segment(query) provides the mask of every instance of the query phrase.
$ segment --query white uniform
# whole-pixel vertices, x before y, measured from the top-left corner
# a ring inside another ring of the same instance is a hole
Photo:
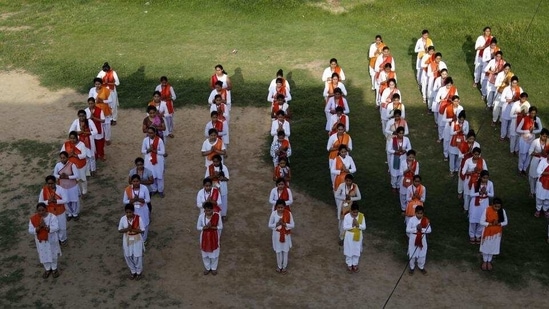
[[[494,197],[494,189],[493,182],[489,180],[486,185],[481,185],[478,193],[476,190],[476,183],[475,185],[475,189],[471,197],[468,215],[469,219],[469,235],[470,239],[480,240],[482,235],[482,231],[483,227],[480,223],[481,218],[487,207],[489,207],[489,198]],[[477,196],[479,199],[479,205],[476,205]],[[479,194],[483,189],[485,190],[485,194]]]
[[[160,193],[164,192],[164,160],[165,148],[163,140],[159,138],[156,154],[157,159],[157,163],[155,164],[152,163],[152,152],[148,154],[147,150],[153,145],[154,140],[149,137],[145,137],[142,143],[141,153],[144,155],[145,167],[153,172],[154,182],[151,186],[153,190],[153,193],[157,191]]]
[[[406,228],[406,232],[409,238],[408,251],[408,256],[410,260],[409,266],[411,270],[415,269],[415,263],[417,259],[418,269],[423,270],[425,266],[427,250],[427,234],[431,233],[431,227],[430,222],[426,228],[421,228],[422,236],[422,247],[415,245],[415,241],[417,233],[417,226],[422,222],[416,216],[410,217]]]
[[[132,274],[141,274],[143,270],[143,258],[145,249],[144,246],[144,237],[140,234],[131,235],[128,233],[123,233],[123,251],[126,262]],[[126,229],[126,228],[130,227],[134,220],[139,216],[139,230],[144,231],[146,227],[144,225],[143,219],[138,215],[131,220],[128,220],[127,216],[122,216],[119,222],[118,230]]]
[[[359,240],[354,240],[353,223],[354,218],[352,216],[350,212],[344,216],[342,226],[345,233],[343,245],[343,252],[346,258],[346,262],[349,267],[354,266],[358,266],[360,256],[363,249],[363,232],[366,228],[366,221],[364,216],[362,216],[362,220],[358,222],[359,236]],[[356,219],[359,220],[360,212]]]
[[[55,270],[57,269],[57,264],[58,256],[61,256],[62,254],[59,243],[58,232],[59,228],[58,221],[56,216],[50,213],[48,213],[46,217],[42,218],[46,226],[49,227],[48,240],[44,241],[39,241],[37,237],[37,233],[36,229],[29,219],[28,232],[32,235],[34,235],[35,243],[40,261],[43,265],[46,271]]]

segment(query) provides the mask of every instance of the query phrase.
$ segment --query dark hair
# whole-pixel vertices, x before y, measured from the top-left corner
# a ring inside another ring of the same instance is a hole
[[[334,89],[334,94],[337,93],[342,94],[342,92],[341,88],[337,87]]]
[[[400,109],[396,109],[394,110],[393,111],[393,117],[398,116],[396,115],[400,116],[402,115],[402,111]]]
[[[156,113],[157,109],[155,106],[151,105],[150,105],[148,106],[147,107],[147,113],[151,112],[149,111],[155,111]]]
[[[133,204],[131,203],[127,204],[126,204],[124,208],[125,212],[127,210],[132,210],[130,211],[135,212],[135,208]]]
[[[487,176],[489,176],[489,172],[487,170],[483,170],[480,172],[480,176],[477,181],[475,185],[475,192],[479,192],[482,179],[482,177]]]
[[[353,203],[352,201],[351,207],[351,211],[355,210],[359,210],[359,205],[355,200]]]
[[[95,98],[93,97],[89,97],[87,100],[88,103],[91,102],[95,103]]]
[[[334,62],[337,64],[338,63],[336,58],[331,58],[330,61],[330,65],[333,61]]]
[[[214,112],[213,110],[210,114],[210,117],[217,116],[220,114],[218,112],[214,110]]]
[[[415,156],[416,155],[416,151],[412,149],[409,149],[411,150],[407,151],[406,155],[408,156],[409,155],[414,155]]]
[[[285,185],[285,181],[284,178],[280,177],[276,179],[275,183],[278,185],[280,183],[284,183]]]
[[[448,76],[444,81],[444,85],[451,84],[453,84],[453,80],[452,77]]]
[[[160,79],[161,83],[162,81],[166,81],[167,83],[168,79],[166,76],[161,76]]]
[[[217,154],[212,157],[212,161],[215,161],[213,160],[218,159],[222,164],[222,159],[221,155]]]
[[[417,178],[418,179],[421,181],[422,179],[420,175],[418,174],[416,175],[414,175],[413,178],[414,182]]]
[[[96,82],[103,83],[102,79],[97,77],[93,79],[93,80],[94,85]]]
[[[331,76],[332,78],[337,77],[339,80],[340,78],[340,77],[338,73],[333,73]]]
[[[78,140],[78,133],[75,131],[70,131],[69,134],[69,138],[72,136],[76,137]]]
[[[353,180],[354,178],[354,176],[353,175],[349,173],[350,174],[347,174],[344,178],[346,181],[348,179]]]
[[[466,138],[473,137],[477,138],[476,137],[476,134],[474,130],[472,129],[470,130],[469,131],[466,136]]]
[[[278,199],[275,203],[275,206],[281,205],[286,206],[286,202],[282,199]]]
[[[219,134],[218,133],[217,129],[213,128],[212,128],[208,130],[208,135],[211,135],[213,133]]]
[[[462,110],[458,115],[458,119],[461,118],[466,119],[466,115],[465,110]]]
[[[427,34],[430,32],[426,29],[425,29],[423,30],[422,31],[422,35]]]
[[[56,179],[55,176],[51,175],[49,175],[45,177],[45,180],[46,184],[49,180],[53,180],[55,183]]]
[[[102,70],[105,71],[107,71],[111,69],[111,68],[108,62],[104,62],[103,67],[102,65]]]
[[[131,179],[132,182],[134,179],[140,180],[138,181],[141,181],[141,177],[137,174],[133,174],[130,179]]]
[[[485,32],[487,30],[491,30],[491,27],[487,26],[483,28],[483,32]]]
[[[343,114],[344,110],[343,107],[339,106],[338,105],[335,109],[336,113],[338,112],[342,112]]]
[[[282,69],[279,69],[276,74],[277,78],[279,76],[283,77],[284,74]]]
[[[221,64],[217,64],[215,67],[215,69],[221,69],[223,74],[227,74],[222,65]]]
[[[157,95],[161,96],[161,92],[159,91],[154,91],[153,94],[153,96]]]
[[[206,185],[208,183],[213,184],[212,179],[208,177],[207,177],[203,179],[203,185]]]
[[[502,222],[505,221],[504,215],[503,204],[502,199],[498,197],[494,197],[492,205],[493,204],[497,204],[501,205],[501,207],[498,211],[498,222]]]
[[[86,116],[87,115],[85,110],[81,110],[83,109],[79,110],[78,109],[77,116],[79,116],[80,114],[84,114]]]
[[[69,156],[68,152],[66,151],[61,151],[59,154],[59,156],[63,155],[68,158]]]
[[[283,83],[283,78],[279,78],[281,77],[277,78],[276,77],[275,83]]]
[[[40,206],[41,207],[47,208],[47,205],[45,203],[41,202],[39,203],[37,203],[36,208],[37,210]]]
[[[415,213],[422,212],[424,212],[424,207],[420,205],[418,205],[417,207],[416,205],[415,212]]]
[[[202,209],[213,209],[213,203],[211,202],[207,202],[203,203],[202,207],[204,208]]]
[[[136,164],[138,163],[144,163],[144,159],[142,157],[138,157],[134,160],[134,164],[138,165]]]
[[[476,152],[480,154],[481,152],[481,148],[479,147],[474,147],[472,151],[472,153],[475,153]]]

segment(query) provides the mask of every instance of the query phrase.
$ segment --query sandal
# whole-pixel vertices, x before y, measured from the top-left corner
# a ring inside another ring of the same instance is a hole
[[[54,278],[58,278],[60,275],[59,271],[56,269],[57,270],[53,270],[52,277]]]
[[[427,271],[424,269],[420,269],[420,271],[423,275],[427,275]]]
[[[358,266],[353,266],[353,269],[354,273],[358,273],[359,271],[359,270]]]
[[[348,266],[347,268],[347,272],[349,273],[353,273],[353,270],[352,266]]]
[[[282,268],[281,271],[282,274],[285,275],[287,274],[287,269],[286,268]]]
[[[48,270],[44,272],[42,276],[43,279],[47,279],[50,275],[51,274],[51,270]]]
[[[487,262],[483,262],[481,265],[481,269],[482,271],[486,271],[487,269]]]
[[[414,275],[414,269],[409,269],[408,273],[410,276]]]
[[[134,280],[136,276],[136,274],[130,273],[131,274],[127,277],[131,280]]]
[[[213,276],[216,276],[218,272],[216,271],[218,270],[212,270],[211,272]]]
[[[203,274],[206,275],[208,275],[210,272],[210,270],[204,270]]]
[[[487,262],[486,268],[489,272],[490,271],[494,268],[493,267],[491,262]]]
[[[277,267],[276,270],[277,273],[281,273],[282,269]]]
[[[136,274],[135,279],[137,281],[138,281],[143,278],[143,275],[141,274]]]

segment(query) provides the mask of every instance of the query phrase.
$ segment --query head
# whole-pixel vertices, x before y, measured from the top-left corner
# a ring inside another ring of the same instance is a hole
[[[469,144],[472,144],[476,139],[476,135],[475,131],[471,129],[471,131],[470,129],[466,136],[466,139]]]
[[[67,152],[65,151],[63,151],[59,153],[59,158],[61,163],[66,164],[68,160],[69,156]]]
[[[519,80],[519,79],[516,75],[512,77],[510,81],[510,85],[513,87],[514,87],[518,86]]]
[[[523,91],[520,95],[520,99],[519,99],[521,103],[523,103],[527,101],[528,101],[528,93],[524,92]]]
[[[144,169],[144,159],[140,157],[137,157],[134,161],[135,166],[140,170]]]
[[[475,160],[480,158],[481,152],[481,148],[477,147],[474,147],[472,151],[473,159],[475,159]]]
[[[342,92],[341,88],[338,87],[334,89],[334,93],[335,99],[337,99],[341,98],[342,94]]]
[[[338,105],[335,109],[336,114],[339,116],[341,116],[342,115],[344,111],[343,107],[339,106]]]
[[[277,140],[280,142],[284,141],[284,140],[286,137],[286,135],[284,131],[282,130],[281,130],[277,132]]]
[[[208,133],[209,137],[209,140],[213,142],[213,141],[217,140],[218,136],[218,131],[214,128],[210,129],[209,129]]]
[[[389,78],[391,79],[388,79],[387,83],[389,88],[391,88],[391,89],[396,87],[396,80],[393,78]]]
[[[51,175],[48,175],[45,179],[46,184],[49,188],[54,189],[56,188],[56,180],[55,176]]]
[[[218,119],[219,113],[216,111],[212,111],[210,114],[210,115],[212,122],[216,122]]]
[[[422,206],[416,206],[415,211],[415,215],[417,219],[421,220],[423,218],[424,212],[424,207]]]
[[[92,112],[95,107],[95,98],[91,97],[90,96],[87,100],[88,106]]]
[[[343,134],[345,132],[346,128],[344,124],[340,123],[337,126],[337,133],[339,134]]]
[[[85,110],[78,110],[77,114],[79,121],[84,122],[87,118],[87,116]]]
[[[540,131],[540,136],[539,136],[541,141],[547,141],[547,137],[549,136],[549,129],[545,128],[542,128],[541,133]]]
[[[211,217],[209,216],[213,215],[213,203],[209,202],[205,202],[203,205],[204,212],[206,216]]]
[[[439,52],[438,51],[435,55],[435,61],[436,63],[440,63],[440,62],[442,59],[442,54]]]
[[[280,190],[281,190],[285,187],[285,183],[284,178],[277,178],[275,183],[277,188]]]
[[[421,185],[422,179],[420,175],[414,175],[413,178],[413,185],[416,187],[420,185]]]
[[[346,157],[348,153],[348,149],[347,145],[343,144],[341,144],[338,148],[338,154],[342,157]]]
[[[285,103],[285,95],[281,94],[279,94],[276,96],[276,100],[277,104],[282,105]]]
[[[129,203],[130,204],[126,204],[124,208],[125,210],[126,217],[130,219],[134,217],[135,208],[133,204]]]
[[[502,57],[503,53],[501,51],[497,51],[495,54],[495,60],[498,61],[502,59]]]
[[[134,188],[138,188],[140,187],[141,179],[139,175],[137,174],[133,174],[135,175],[132,175],[130,179],[131,179],[131,183],[133,187]]]
[[[111,68],[108,62],[104,62],[103,67],[102,65],[102,70],[105,72],[109,72],[107,71],[111,70]]]
[[[285,168],[287,165],[287,160],[284,158],[280,158],[278,164],[281,168]]]
[[[536,118],[538,109],[537,108],[536,106],[531,106],[528,111],[530,117],[532,118]]]
[[[466,117],[466,115],[465,110],[462,110],[458,115],[458,120],[461,124],[462,123],[465,121]]]
[[[485,37],[489,37],[491,34],[491,28],[488,26],[483,29],[483,33]]]
[[[333,84],[337,84],[338,83],[340,79],[339,74],[335,73],[333,73],[331,77],[332,82]]]
[[[382,37],[382,36],[378,34],[378,35],[375,36],[375,43],[376,43],[378,44],[383,42]]]
[[[156,103],[160,103],[161,99],[161,95],[160,91],[154,91],[153,96],[153,101]]]
[[[212,186],[212,180],[208,177],[203,179],[203,187],[205,190],[205,191],[209,192],[211,190]]]
[[[165,76],[161,76],[160,81],[161,85],[165,86],[166,85],[168,84],[168,78]]]
[[[411,161],[415,160],[416,156],[416,151],[412,149],[410,149],[406,154],[407,160],[411,162]]]
[[[101,89],[102,83],[102,79],[100,78],[94,78],[93,81],[94,85],[97,90]]]
[[[283,78],[284,74],[282,69],[279,69],[276,74],[277,78]]]
[[[76,131],[72,131],[69,133],[68,140],[73,144],[77,144],[78,142],[78,135]]]
[[[221,75],[226,73],[225,72],[223,66],[220,64],[219,64],[215,66],[215,70],[217,75]]]
[[[157,133],[157,129],[156,128],[151,126],[147,130],[147,134],[150,139],[154,139]]]
[[[36,205],[36,213],[43,217],[46,217],[48,213],[47,210],[47,206],[46,204],[41,202]]]
[[[390,50],[388,46],[385,46],[384,48],[383,46],[382,53],[385,57],[386,56],[390,55]]]
[[[275,207],[278,213],[282,213],[284,210],[286,206],[286,202],[284,200],[280,199],[279,198],[276,202]]]
[[[445,87],[449,89],[450,88],[453,86],[453,81],[452,77],[448,76],[445,80],[444,83]]]
[[[454,106],[458,106],[460,103],[460,97],[457,95],[453,95],[451,99]]]
[[[396,104],[400,103],[400,94],[396,93],[394,94],[393,94],[392,98],[392,102],[394,103],[398,103]]]
[[[347,174],[344,179],[344,182],[349,186],[353,183],[354,177],[352,174]]]
[[[219,105],[223,103],[223,99],[221,95],[215,95],[214,98],[214,103],[215,105]]]
[[[395,120],[395,121],[399,121],[401,118],[402,113],[400,109],[395,109],[393,112],[393,116]]]
[[[213,165],[217,167],[222,165],[222,159],[221,155],[217,154],[212,157],[212,159]]]
[[[395,131],[398,138],[403,138],[405,133],[405,128],[403,126],[399,126]]]
[[[217,81],[214,86],[214,87],[217,91],[221,91],[223,87],[223,82],[221,81]]]
[[[333,69],[338,66],[338,63],[336,58],[331,58],[330,61],[330,67]]]
[[[483,183],[487,183],[489,179],[489,172],[486,170],[482,170],[480,173],[480,181]]]
[[[151,105],[150,104],[147,108],[147,113],[151,118],[155,116],[157,112],[157,108],[155,106]]]
[[[283,110],[279,110],[278,112],[277,110],[276,116],[277,114],[277,119],[280,121],[284,121],[286,115],[284,111]]]
[[[503,68],[503,71],[506,75],[511,69],[511,65],[510,63],[506,63]]]
[[[387,73],[391,71],[392,69],[392,64],[390,63],[386,63],[384,66],[384,71]]]
[[[440,75],[442,79],[446,79],[448,76],[448,71],[447,69],[443,69],[440,71]]]
[[[429,37],[429,31],[426,29],[425,28],[422,32],[422,38],[426,38],[425,39]]]
[[[357,202],[355,201],[351,204],[351,208],[350,213],[353,218],[356,218],[358,216],[359,212],[359,206]]]

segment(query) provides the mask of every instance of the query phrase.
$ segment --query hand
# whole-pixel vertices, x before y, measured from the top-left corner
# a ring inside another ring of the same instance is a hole
[[[416,227],[417,231],[421,231],[422,229],[421,224],[418,224]]]

